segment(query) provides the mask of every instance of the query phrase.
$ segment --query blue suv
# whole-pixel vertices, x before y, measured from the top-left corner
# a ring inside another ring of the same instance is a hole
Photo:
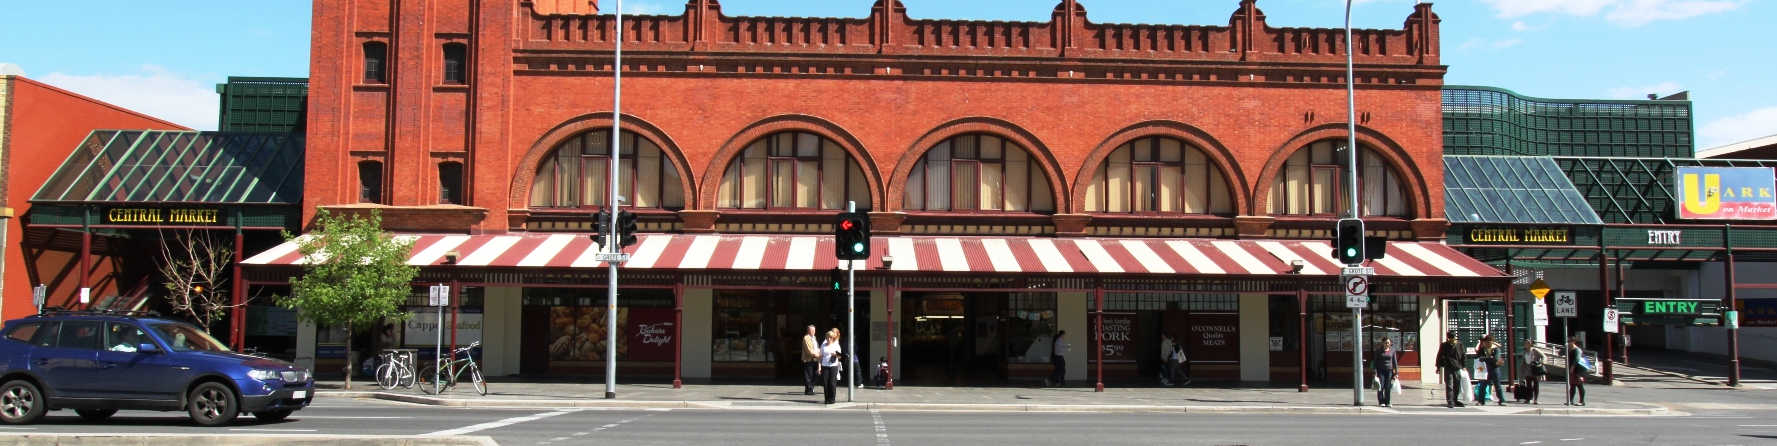
[[[6,322],[0,337],[0,423],[23,424],[35,422],[50,410],[71,409],[88,421],[103,421],[121,409],[134,410],[187,411],[194,422],[208,427],[230,423],[241,411],[251,413],[261,421],[279,421],[312,402],[315,384],[309,371],[284,361],[231,352],[224,344],[192,324],[170,320],[112,313],[54,311]]]

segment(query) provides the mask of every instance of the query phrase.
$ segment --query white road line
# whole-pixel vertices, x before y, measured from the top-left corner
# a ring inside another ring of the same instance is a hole
[[[572,435],[577,437],[580,436],[585,436],[590,434],[590,432],[577,432],[572,434]]]
[[[1559,441],[1565,442],[1572,441],[1580,441],[1585,439],[1583,438],[1573,438],[1569,439],[1560,439]]]
[[[611,424],[609,424],[602,426],[601,427],[601,428],[606,429],[614,428],[619,426],[619,424],[615,423]]]
[[[230,428],[229,431],[256,432],[316,432],[316,429],[284,429],[262,428]]]
[[[549,440],[550,442],[564,441],[569,439],[569,437],[556,437]]]
[[[579,412],[579,409],[568,409],[559,411],[538,413],[530,415],[510,418],[453,429],[434,432],[423,435],[432,437],[460,435],[508,426],[571,413]]]
[[[1529,441],[1527,442],[1522,442],[1518,444],[1522,446],[1525,445],[1533,445],[1543,443],[1540,441]]]
[[[880,446],[888,446],[892,445],[888,437],[887,429],[879,410],[872,408],[870,411],[874,427],[876,438],[876,444]]]

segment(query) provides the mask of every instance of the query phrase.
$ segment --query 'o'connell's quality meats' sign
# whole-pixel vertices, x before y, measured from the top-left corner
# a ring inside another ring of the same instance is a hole
[[[1777,220],[1777,179],[1770,168],[1678,167],[1674,174],[1678,195],[1678,218],[1696,220]]]

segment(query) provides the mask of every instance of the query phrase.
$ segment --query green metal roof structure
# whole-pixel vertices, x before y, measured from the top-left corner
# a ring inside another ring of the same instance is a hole
[[[229,205],[264,204],[299,205],[303,183],[304,144],[302,134],[253,134],[182,131],[131,130],[97,130],[89,134],[29,201],[34,204],[155,203],[195,203]]]
[[[1608,223],[1667,224],[1685,224],[1694,222],[1678,221],[1674,208],[1677,196],[1672,176],[1676,168],[1682,166],[1735,167],[1777,167],[1777,160],[1741,160],[1665,158],[1555,157],[1551,160],[1561,169],[1602,220]]]
[[[1579,100],[1534,98],[1498,88],[1467,86],[1445,86],[1442,92],[1445,155],[1584,156],[1689,158],[1694,156],[1694,127],[1691,101],[1685,100]]]
[[[226,132],[281,133],[301,132],[304,128],[308,90],[308,80],[304,78],[272,77],[240,77],[230,76],[227,83],[216,85],[216,91],[221,96],[218,131]]]
[[[1554,161],[1546,157],[1445,155],[1444,159],[1446,218],[1452,223],[1572,224],[1585,225],[1602,224],[1601,220]]]

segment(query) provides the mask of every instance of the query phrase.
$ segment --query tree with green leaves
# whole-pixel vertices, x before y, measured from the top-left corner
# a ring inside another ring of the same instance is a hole
[[[412,283],[419,271],[418,267],[406,264],[413,241],[394,238],[382,231],[380,212],[372,212],[368,218],[334,215],[323,209],[316,216],[314,232],[300,236],[285,233],[286,239],[296,242],[304,260],[304,273],[290,280],[292,295],[280,301],[280,305],[296,311],[303,320],[329,326],[344,326],[349,335],[388,320],[403,320],[408,316],[400,307],[410,296]],[[350,388],[353,364],[349,339],[346,346],[346,388]]]

